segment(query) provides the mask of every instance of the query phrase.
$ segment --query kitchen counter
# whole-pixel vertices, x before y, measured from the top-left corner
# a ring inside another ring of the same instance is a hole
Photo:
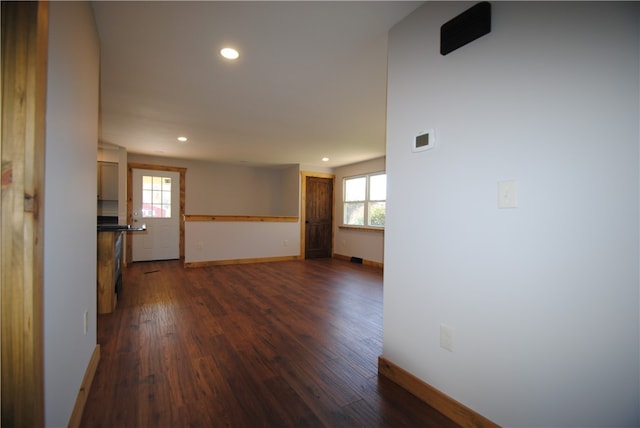
[[[133,227],[130,225],[108,224],[97,224],[97,232],[120,231],[124,232],[131,231],[129,232],[142,231],[146,231],[146,225],[142,225],[141,227]]]
[[[114,311],[117,303],[117,294],[122,288],[122,268],[124,264],[123,241],[123,237],[126,232],[137,232],[146,230],[146,226],[138,227],[132,227],[129,225],[107,224],[98,224],[97,229],[98,236],[97,243],[97,305],[99,314],[106,314]]]
[[[120,230],[116,230],[112,229],[107,231],[99,229],[97,243],[97,298],[98,314],[104,314],[114,312],[117,301],[117,293],[121,287],[122,275],[123,253],[122,249],[124,232]]]

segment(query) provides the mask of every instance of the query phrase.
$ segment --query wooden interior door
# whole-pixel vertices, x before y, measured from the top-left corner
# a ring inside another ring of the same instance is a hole
[[[305,224],[305,258],[323,258],[332,256],[332,235],[333,213],[333,178],[326,178],[307,176],[306,181]]]

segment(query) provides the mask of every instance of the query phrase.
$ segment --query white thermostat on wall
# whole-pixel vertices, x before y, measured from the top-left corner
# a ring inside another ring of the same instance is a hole
[[[432,149],[435,145],[436,140],[435,135],[435,129],[431,129],[420,133],[416,136],[412,145],[412,151],[415,152],[426,151],[424,150]]]

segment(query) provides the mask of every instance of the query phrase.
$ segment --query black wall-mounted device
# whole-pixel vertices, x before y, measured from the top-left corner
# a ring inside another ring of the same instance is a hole
[[[441,26],[441,33],[440,54],[446,55],[459,48],[483,36],[491,31],[491,6],[489,2],[480,2]]]

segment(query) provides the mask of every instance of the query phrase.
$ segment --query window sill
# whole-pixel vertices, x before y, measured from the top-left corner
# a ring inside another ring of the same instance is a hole
[[[384,233],[384,228],[377,228],[371,227],[357,226],[341,225],[337,228],[344,230],[350,230],[368,232]]]

